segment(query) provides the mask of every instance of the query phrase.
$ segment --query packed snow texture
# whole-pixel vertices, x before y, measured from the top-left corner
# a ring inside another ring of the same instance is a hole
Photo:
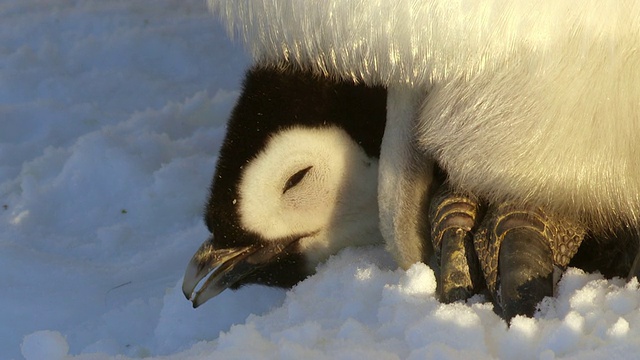
[[[201,0],[151,0],[139,1],[3,0],[0,5],[0,264],[3,274],[0,278],[0,357],[4,359],[123,359],[147,357],[169,359],[473,359],[492,358],[555,359],[636,358],[640,352],[640,294],[637,281],[607,280],[571,268],[561,280],[557,296],[544,301],[534,319],[516,317],[509,328],[493,311],[480,295],[463,304],[444,305],[435,300],[435,274],[425,265],[417,264],[407,271],[398,270],[382,247],[348,249],[331,258],[317,273],[290,291],[254,286],[223,293],[195,311],[180,292],[182,273],[191,256],[208,234],[200,217],[228,115],[236,99],[249,58],[227,38]]]

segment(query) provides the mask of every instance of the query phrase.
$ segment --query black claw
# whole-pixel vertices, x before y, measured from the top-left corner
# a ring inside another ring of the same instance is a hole
[[[539,232],[526,228],[516,228],[505,234],[499,254],[500,299],[502,304],[503,316],[507,321],[517,315],[533,316],[537,305],[544,297],[553,295],[553,256],[548,241]]]

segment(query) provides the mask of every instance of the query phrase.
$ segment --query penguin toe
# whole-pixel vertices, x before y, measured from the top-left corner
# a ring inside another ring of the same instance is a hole
[[[487,290],[497,307],[497,312],[508,321],[516,315],[532,316],[543,297],[554,295],[554,270],[565,269],[578,250],[587,231],[584,227],[557,214],[537,208],[516,205],[509,203],[486,205],[474,195],[455,190],[445,183],[437,188],[431,199],[428,214],[430,236],[439,270],[438,281],[438,295],[441,302],[448,303],[466,300],[472,296]]]
[[[564,269],[577,251],[586,233],[584,228],[556,214],[551,214],[539,208],[530,208],[506,203],[490,207],[474,236],[474,245],[487,286],[495,302],[502,309],[502,317],[508,321],[516,315],[533,316],[538,303],[546,296],[554,296],[554,268]]]
[[[438,294],[441,301],[447,303],[458,301],[463,301],[480,292],[485,287],[481,269],[473,243],[473,235],[482,216],[483,208],[475,197],[455,192],[444,184],[435,194],[429,210],[429,218],[431,229],[431,238],[440,270],[438,285]]]

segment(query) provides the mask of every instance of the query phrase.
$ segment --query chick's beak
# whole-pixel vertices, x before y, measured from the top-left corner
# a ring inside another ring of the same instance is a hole
[[[276,245],[262,244],[231,248],[216,249],[213,244],[213,239],[209,238],[196,252],[189,263],[185,272],[182,289],[186,298],[192,302],[194,308],[199,306],[255,271],[273,261],[286,250],[291,243],[284,245]],[[200,288],[196,289],[198,285],[206,277]]]

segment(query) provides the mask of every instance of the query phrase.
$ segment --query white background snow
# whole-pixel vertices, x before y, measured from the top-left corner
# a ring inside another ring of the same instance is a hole
[[[0,304],[0,359],[122,359],[148,357],[167,359],[473,359],[493,358],[554,359],[640,358],[640,292],[636,281],[629,284],[572,269],[561,281],[557,297],[545,300],[535,318],[516,318],[509,329],[480,296],[464,304],[442,305],[434,299],[435,281],[431,269],[417,264],[408,271],[399,271],[381,247],[345,250],[320,267],[319,272],[289,292],[257,286],[225,292],[195,311],[180,292],[182,273],[190,257],[208,234],[200,217],[229,111],[233,106],[248,59],[240,48],[233,46],[201,0],[76,1],[72,0],[0,0]]]

